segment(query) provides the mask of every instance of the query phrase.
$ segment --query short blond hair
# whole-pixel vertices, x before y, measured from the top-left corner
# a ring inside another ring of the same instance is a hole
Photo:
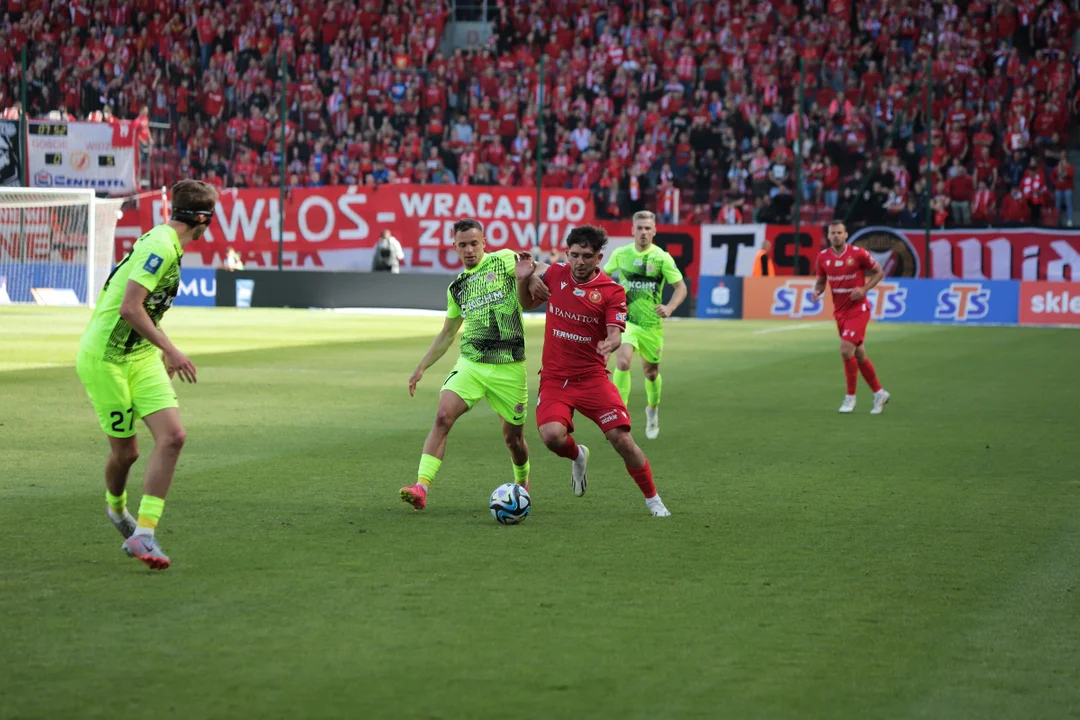
[[[653,221],[655,224],[656,219],[655,214],[650,211],[646,211],[642,210],[635,213],[632,217],[632,221],[635,222],[641,220],[646,220]]]

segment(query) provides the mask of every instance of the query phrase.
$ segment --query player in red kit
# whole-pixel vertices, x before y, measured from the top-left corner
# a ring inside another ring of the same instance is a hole
[[[827,282],[831,289],[835,316],[841,340],[839,349],[843,359],[846,382],[846,396],[838,412],[851,413],[856,405],[856,391],[858,376],[860,372],[874,393],[874,403],[870,414],[880,414],[891,395],[882,388],[873,365],[866,352],[864,344],[866,328],[871,315],[870,302],[865,295],[884,278],[884,271],[865,248],[847,244],[848,233],[844,222],[837,220],[829,224],[828,231],[829,247],[821,251],[817,259],[817,279],[814,290],[814,301],[820,300]]]
[[[620,346],[628,312],[624,288],[599,269],[608,236],[602,229],[586,225],[572,229],[567,238],[567,262],[550,266],[538,265],[528,256],[520,258],[516,266],[519,299],[524,309],[533,309],[540,304],[532,295],[528,287],[529,278],[536,272],[552,294],[548,300],[537,414],[538,430],[545,445],[556,454],[572,461],[572,489],[578,497],[586,492],[589,449],[577,444],[570,433],[574,431],[573,416],[576,411],[596,423],[623,460],[628,472],[642,491],[647,508],[656,517],[670,516],[656,490],[648,460],[630,434],[630,418],[617,387],[611,382],[607,369],[607,359]]]

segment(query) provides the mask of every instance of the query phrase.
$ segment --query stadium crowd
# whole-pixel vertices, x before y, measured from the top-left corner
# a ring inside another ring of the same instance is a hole
[[[442,0],[245,0],[227,3],[167,0],[8,0],[0,22],[0,108],[5,118],[19,115],[21,48],[28,49],[27,94],[30,117],[81,118],[139,117],[143,142],[152,146],[152,187],[194,174],[226,187],[277,186],[282,133],[290,186],[387,183],[534,184],[540,150],[545,187],[591,189],[602,217],[626,217],[645,206],[658,211],[661,221],[790,222],[799,192],[803,222],[824,222],[836,215],[857,221],[922,226],[922,192],[929,182],[933,225],[1071,224],[1073,171],[1066,155],[1075,144],[1080,106],[1077,0],[869,0],[696,0],[491,0],[492,34],[479,50],[442,53],[444,28],[454,19]],[[925,112],[928,70],[933,92],[929,124]],[[795,163],[802,123],[802,168]],[[800,59],[806,62],[800,111]],[[282,57],[289,75],[283,90]]]

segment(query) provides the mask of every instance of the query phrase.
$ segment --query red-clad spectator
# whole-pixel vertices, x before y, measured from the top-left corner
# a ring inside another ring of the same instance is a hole
[[[1074,168],[1069,162],[1066,156],[1063,156],[1051,174],[1051,182],[1054,188],[1054,208],[1060,213],[1065,225],[1070,228],[1073,224],[1073,202],[1074,180]]]
[[[1034,225],[1038,225],[1040,221],[1040,215],[1043,207],[1046,203],[1046,196],[1047,186],[1045,172],[1036,159],[1032,158],[1028,168],[1023,177],[1021,183],[1022,194],[1031,206],[1031,219]]]
[[[961,227],[970,225],[972,220],[972,203],[975,193],[975,183],[964,167],[960,165],[955,176],[948,180],[948,194],[954,224]]]
[[[1002,200],[1002,220],[1006,226],[1019,226],[1031,223],[1031,208],[1024,196],[1021,188],[1017,186]]]
[[[979,225],[988,225],[993,223],[996,217],[997,200],[985,181],[979,180],[978,189],[975,193],[971,208],[971,219],[974,224]]]

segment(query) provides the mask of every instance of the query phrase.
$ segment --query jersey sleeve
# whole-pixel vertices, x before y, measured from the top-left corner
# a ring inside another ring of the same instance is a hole
[[[495,255],[512,277],[514,276],[517,257],[516,253],[512,250],[508,249],[502,249],[495,252]]]
[[[673,257],[669,253],[664,252],[661,268],[662,274],[667,283],[672,284],[679,282],[683,280],[683,276],[681,272],[678,268]]]
[[[128,279],[137,283],[152,293],[165,275],[168,267],[175,263],[177,259],[175,250],[170,241],[148,236],[135,244],[128,262],[131,268],[129,274]]]
[[[615,284],[608,295],[605,316],[607,326],[614,326],[625,331],[627,316],[627,302],[624,288],[620,285]]]
[[[461,309],[457,302],[454,299],[448,286],[447,291],[447,310],[446,317],[449,319],[453,319],[461,317],[462,313]]]
[[[604,273],[610,276],[619,270],[618,258],[621,248],[616,248],[612,252],[603,268]]]
[[[860,248],[861,252],[859,254],[859,265],[863,270],[872,271],[877,268],[877,262],[869,252],[863,248]]]
[[[553,289],[557,280],[559,274],[563,265],[561,262],[553,265],[548,266],[540,276],[541,280],[547,285],[549,289]]]

